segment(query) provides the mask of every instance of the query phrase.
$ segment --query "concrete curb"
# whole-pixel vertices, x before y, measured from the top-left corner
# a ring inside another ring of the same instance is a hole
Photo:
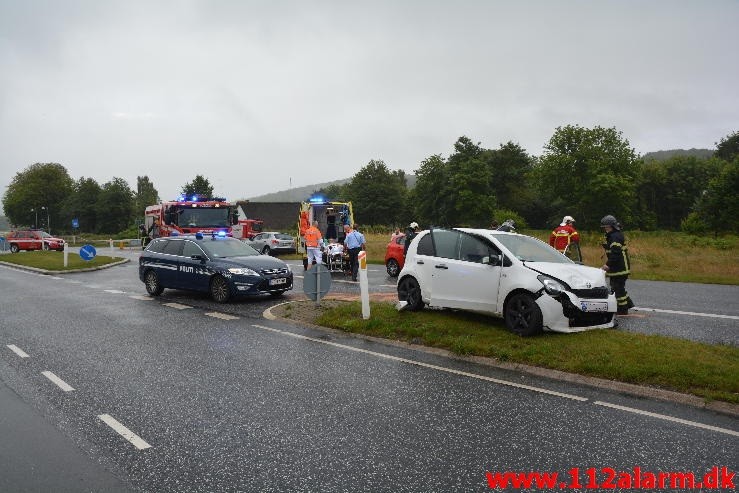
[[[739,417],[739,405],[718,401],[708,401],[697,396],[662,389],[591,377],[522,364],[501,362],[491,358],[476,356],[460,356],[447,350],[416,345],[406,342],[346,332],[305,322],[301,322],[272,314],[271,310],[279,306],[303,301],[286,301],[266,309],[263,313],[264,318],[271,320],[279,320],[292,325],[301,325],[306,326],[329,333],[345,337],[349,336],[369,341],[439,356],[459,361],[472,362],[490,367],[521,372],[560,381],[579,384],[632,396],[641,397],[681,404],[735,417]]]
[[[105,269],[123,264],[131,261],[128,259],[122,259],[119,261],[95,267],[69,270],[49,270],[26,266],[7,262],[0,261],[0,265],[37,273],[50,275],[55,274],[65,274],[72,273],[87,272]]]

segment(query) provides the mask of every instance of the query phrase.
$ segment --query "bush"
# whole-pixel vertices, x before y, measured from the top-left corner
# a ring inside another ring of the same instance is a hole
[[[700,219],[697,213],[691,212],[686,218],[681,221],[681,230],[686,233],[694,235],[700,235],[705,234],[708,230],[708,228],[704,221]]]
[[[516,230],[519,230],[528,228],[528,224],[522,216],[516,212],[511,210],[501,209],[496,209],[493,213],[493,218],[491,218],[499,223],[497,224],[501,224],[508,219],[512,219],[515,223]]]

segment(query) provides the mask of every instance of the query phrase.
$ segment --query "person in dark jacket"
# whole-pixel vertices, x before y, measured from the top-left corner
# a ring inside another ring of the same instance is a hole
[[[418,233],[419,229],[419,225],[415,222],[411,222],[406,230],[405,235],[404,252],[404,256],[407,256],[407,252],[410,244],[413,239]]]
[[[605,272],[610,282],[611,287],[614,291],[617,302],[617,313],[625,316],[634,305],[625,288],[626,281],[630,273],[630,263],[624,234],[621,230],[621,226],[613,215],[606,215],[601,220],[601,226],[605,233],[605,241],[603,245],[607,258],[606,263],[601,267]]]

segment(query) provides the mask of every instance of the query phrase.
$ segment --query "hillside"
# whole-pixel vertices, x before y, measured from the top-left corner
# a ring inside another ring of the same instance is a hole
[[[675,156],[694,156],[701,159],[707,159],[713,156],[714,151],[709,149],[697,149],[693,148],[688,150],[680,149],[658,151],[646,153],[643,157],[644,161],[656,160],[657,161],[663,161],[671,158]]]
[[[352,178],[347,178],[328,182],[315,184],[302,187],[298,187],[287,190],[279,191],[259,196],[247,198],[249,202],[299,202],[306,201],[314,192],[330,185],[342,185],[349,182]],[[412,174],[406,174],[406,183],[409,188],[414,188],[416,181],[416,176]]]

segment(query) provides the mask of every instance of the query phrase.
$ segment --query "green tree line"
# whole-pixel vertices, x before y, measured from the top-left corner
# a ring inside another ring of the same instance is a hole
[[[423,160],[415,171],[417,179],[414,189],[407,188],[403,170],[392,171],[383,161],[372,160],[345,185],[333,185],[317,191],[331,199],[353,201],[356,221],[366,225],[403,225],[413,221],[423,225],[488,227],[494,219],[499,223],[511,218],[521,227],[547,229],[558,223],[564,215],[574,215],[580,228],[597,230],[601,216],[612,214],[631,229],[652,230],[683,230],[694,234],[705,233],[739,232],[739,131],[719,140],[712,157],[678,154],[663,160],[645,160],[638,156],[618,129],[601,127],[585,128],[574,124],[557,128],[539,157],[530,155],[516,143],[508,142],[495,149],[485,149],[464,135],[458,139],[450,156],[433,155]]]
[[[356,221],[364,225],[398,226],[414,221],[424,225],[488,227],[492,221],[515,220],[520,228],[547,229],[558,223],[565,214],[574,216],[580,229],[596,229],[602,215],[613,214],[630,229],[655,230],[682,230],[692,233],[739,233],[739,131],[721,138],[712,157],[677,154],[663,160],[643,160],[616,128],[568,126],[556,128],[541,156],[532,156],[518,144],[509,141],[495,149],[487,149],[466,136],[459,137],[450,156],[432,155],[418,163],[415,187],[409,189],[403,170],[391,170],[383,160],[371,160],[344,185],[333,185],[317,191],[334,200],[353,201]],[[115,178],[101,185],[91,178],[72,179],[62,165],[55,163],[37,163],[17,173],[3,197],[3,208],[11,224],[53,227],[64,232],[71,231],[71,218],[78,218],[80,230],[85,232],[116,233],[132,227],[141,217],[146,206],[160,201],[156,189],[147,176],[138,177],[135,191],[122,178]],[[182,194],[212,196],[213,188],[207,178],[199,175],[182,187]]]
[[[72,179],[65,167],[57,163],[36,163],[17,173],[3,196],[3,208],[10,223],[17,226],[27,226],[65,233],[73,232],[72,219],[77,219],[79,231],[89,233],[115,234],[133,227],[142,220],[145,207],[160,202],[158,191],[147,176],[138,176],[135,190],[131,189],[126,180],[116,177],[101,185],[95,179],[82,177],[77,180]],[[193,181],[185,184],[182,188],[181,194],[188,196],[199,194],[203,196],[212,196],[213,188],[208,180],[198,174]]]

